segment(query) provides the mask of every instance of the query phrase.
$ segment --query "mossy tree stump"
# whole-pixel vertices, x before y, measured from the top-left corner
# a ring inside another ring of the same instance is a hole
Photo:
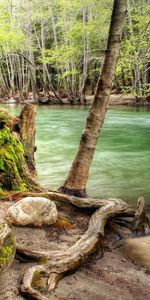
[[[0,109],[0,194],[2,195],[7,192],[18,191],[41,191],[41,187],[39,185],[37,181],[35,165],[34,157],[35,147],[35,121],[36,109],[34,105],[28,105],[25,105],[19,117],[15,117],[10,114],[4,109]]]

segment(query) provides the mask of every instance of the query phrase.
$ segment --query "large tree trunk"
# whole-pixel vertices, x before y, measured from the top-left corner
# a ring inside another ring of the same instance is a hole
[[[119,55],[121,39],[126,11],[126,0],[114,0],[114,4],[113,9],[107,45],[107,49],[105,53],[105,56],[101,74],[99,78],[95,95],[94,100],[89,113],[84,130],[82,134],[78,151],[67,178],[64,184],[59,190],[72,195],[83,197],[86,195],[86,185],[88,177],[89,171],[90,166],[92,161],[95,149],[98,136],[101,128],[103,124],[106,112],[109,102],[110,95],[117,62]]]
[[[37,182],[35,167],[34,157],[35,145],[35,117],[36,111],[35,106],[31,105],[26,105],[23,109],[20,117],[15,117],[11,115],[4,109],[0,109],[0,194],[5,194],[5,192],[14,191],[41,191],[41,188]]]

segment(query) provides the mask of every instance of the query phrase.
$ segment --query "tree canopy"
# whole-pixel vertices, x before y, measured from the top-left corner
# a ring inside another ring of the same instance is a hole
[[[73,100],[78,99],[83,103],[85,96],[85,91],[90,94],[94,94],[96,84],[103,59],[108,33],[108,29],[112,8],[113,0],[76,0],[72,1],[68,0],[47,0],[43,1],[35,0],[0,0],[0,47],[1,56],[0,65],[0,78],[1,94],[14,95],[14,93],[19,92],[20,96],[26,94],[30,91],[35,92],[39,90],[54,92],[56,97],[66,97]],[[147,99],[150,87],[149,42],[149,21],[150,1],[142,0],[138,1],[128,0],[128,9],[126,23],[123,36],[123,40],[120,59],[118,65],[114,86],[117,91],[125,92],[134,94],[138,98]]]

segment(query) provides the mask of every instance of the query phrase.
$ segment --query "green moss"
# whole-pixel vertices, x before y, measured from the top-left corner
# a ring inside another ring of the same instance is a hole
[[[35,175],[32,171],[32,166],[30,167],[30,160],[26,156],[25,150],[20,138],[19,133],[13,131],[15,119],[16,118],[12,116],[6,111],[0,108],[0,196],[5,196],[6,193],[11,191],[13,192],[24,191],[28,191],[28,190],[32,191],[39,190],[38,183],[37,185]]]
[[[48,258],[44,257],[41,257],[39,261],[41,261],[39,262],[43,264],[48,262]]]
[[[41,291],[44,291],[45,286],[43,280],[42,282],[41,272],[37,270],[36,270],[33,275],[32,283],[32,287]]]
[[[23,147],[17,136],[13,136],[13,135],[8,127],[4,126],[0,131],[0,193],[5,190],[17,191],[22,190],[20,191],[25,191],[27,188],[26,182],[24,180],[23,176],[24,172],[23,171],[23,167],[25,166],[24,151]]]
[[[4,191],[2,189],[0,185],[0,196],[2,196],[4,194]],[[0,184],[1,185],[1,184]]]
[[[3,229],[4,225],[3,223],[1,224],[0,225],[0,231]]]
[[[0,272],[7,268],[11,262],[14,256],[15,250],[15,241],[14,237],[12,233],[11,233],[4,239],[2,247],[0,249]],[[2,224],[1,226],[3,226]],[[1,229],[2,231],[2,228]]]
[[[14,250],[12,246],[4,246],[6,247],[2,247],[0,250],[0,265],[4,266],[8,264],[10,260],[10,258],[12,255]]]
[[[6,123],[7,125],[8,120],[7,115],[6,117],[6,113],[5,115],[4,113],[0,111],[0,127],[3,127]]]

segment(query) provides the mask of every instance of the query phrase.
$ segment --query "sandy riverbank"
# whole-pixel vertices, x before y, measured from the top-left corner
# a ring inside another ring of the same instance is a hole
[[[150,290],[150,282],[149,278],[150,274],[148,270],[135,264],[124,255],[119,245],[120,241],[119,235],[114,232],[111,236],[107,233],[104,245],[104,252],[99,248],[98,252],[86,262],[75,272],[65,277],[59,282],[57,287],[51,295],[47,295],[49,300],[133,300],[149,300]],[[58,222],[52,226],[40,228],[28,228],[14,227],[14,229],[18,242],[34,249],[44,250],[45,249],[64,249],[70,246],[77,241],[87,228],[90,215],[88,212],[82,211],[74,207],[63,205],[58,207],[59,215]],[[35,265],[35,263],[21,263],[15,259],[12,265],[0,278],[0,300],[21,300],[26,299],[19,293],[19,287],[23,272],[30,266]],[[13,203],[0,201],[0,214],[1,218],[4,216],[7,209]]]

